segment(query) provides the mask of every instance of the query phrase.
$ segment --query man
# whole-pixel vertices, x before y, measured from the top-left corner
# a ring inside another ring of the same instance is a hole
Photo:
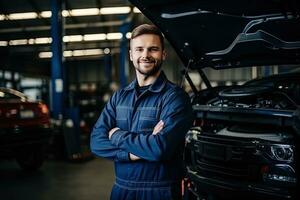
[[[184,169],[183,162],[183,151],[185,135],[192,123],[192,111],[188,95],[180,88],[168,81],[161,67],[166,55],[162,33],[154,25],[143,24],[133,30],[130,42],[130,59],[133,63],[136,73],[136,79],[126,87],[116,92],[111,98],[105,107],[92,132],[91,137],[91,150],[95,155],[114,160],[115,166],[116,181],[113,187],[111,195],[111,200],[160,200],[181,199],[181,194],[180,187]]]

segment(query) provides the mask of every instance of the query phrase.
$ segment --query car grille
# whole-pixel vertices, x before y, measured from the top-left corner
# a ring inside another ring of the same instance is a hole
[[[244,142],[222,138],[218,137],[218,138],[211,137],[199,136],[198,140],[194,140],[192,143],[193,147],[190,148],[192,156],[191,156],[193,168],[198,173],[204,176],[215,177],[213,176],[227,178],[237,180],[258,180],[260,177],[260,170],[262,163],[263,158],[256,158],[259,156],[255,155],[256,147],[254,143],[248,142]]]

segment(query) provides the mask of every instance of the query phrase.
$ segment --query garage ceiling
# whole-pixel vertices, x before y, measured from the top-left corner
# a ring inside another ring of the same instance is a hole
[[[138,13],[128,1],[122,0],[65,0],[65,7],[63,12],[64,18],[64,50],[69,51],[88,49],[103,49],[108,48],[116,52],[120,45],[120,39],[110,38],[110,33],[120,33],[122,25],[126,22],[130,22],[130,26],[144,19],[142,14]],[[34,63],[34,61],[40,62],[40,52],[49,52],[51,49],[51,19],[50,15],[51,7],[51,0],[0,0],[0,59],[3,61],[1,67],[19,65],[20,60],[27,62]],[[130,10],[121,14],[106,14],[105,9],[111,7],[124,7]],[[29,19],[15,19],[21,17],[17,14],[22,12],[21,16],[34,15],[27,18]],[[88,56],[82,56],[76,59],[87,59]],[[99,39],[92,39],[96,36],[93,34],[102,34],[95,37]],[[103,40],[99,38],[104,37]]]

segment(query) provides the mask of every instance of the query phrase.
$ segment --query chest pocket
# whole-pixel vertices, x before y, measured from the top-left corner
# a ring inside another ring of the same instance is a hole
[[[132,108],[131,107],[123,106],[117,106],[116,109],[116,127],[118,127],[123,130],[128,130],[128,121],[130,112]]]
[[[138,131],[143,132],[152,132],[156,124],[158,123],[159,119],[159,109],[156,107],[144,107],[139,110],[140,112],[140,116],[139,120]]]

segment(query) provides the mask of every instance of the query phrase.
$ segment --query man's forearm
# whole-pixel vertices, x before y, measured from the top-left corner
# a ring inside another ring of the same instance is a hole
[[[134,161],[142,159],[141,158],[131,153],[129,153],[129,160]],[[112,135],[118,130],[120,130],[120,128],[116,127],[112,129],[109,131],[109,139],[111,139]]]
[[[164,126],[164,123],[161,119],[156,125],[153,130],[152,135],[156,135],[159,134],[160,130],[161,132]],[[141,158],[131,153],[129,153],[129,159],[132,161],[140,160]],[[111,139],[112,135],[118,130],[120,130],[120,128],[116,127],[112,129],[109,132],[109,139]]]

